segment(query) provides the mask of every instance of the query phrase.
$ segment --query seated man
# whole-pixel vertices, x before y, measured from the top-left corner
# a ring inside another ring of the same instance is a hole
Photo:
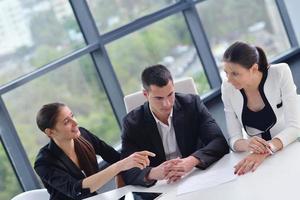
[[[122,149],[121,154],[124,158],[134,152],[142,150],[150,150],[157,156],[150,158],[150,166],[143,169],[134,168],[123,173],[123,177],[126,183],[134,185],[150,186],[155,184],[157,180],[168,180],[168,183],[177,181],[184,175],[189,172],[195,167],[202,169],[206,168],[219,159],[225,154],[229,152],[229,149],[225,139],[220,129],[201,100],[198,95],[175,93],[172,76],[166,67],[161,65],[155,65],[145,69],[142,73],[143,92],[148,101],[143,105],[130,112],[123,120],[122,143]]]

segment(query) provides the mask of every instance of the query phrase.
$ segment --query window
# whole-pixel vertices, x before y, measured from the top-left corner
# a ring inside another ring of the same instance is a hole
[[[133,0],[87,0],[91,11],[95,19],[98,28],[101,32],[107,32],[133,21],[139,18],[163,8],[177,1],[175,0],[160,0],[158,1],[140,0],[139,1]]]
[[[226,3],[221,3],[216,0],[209,0],[197,4],[197,9],[201,19],[214,56],[219,67],[221,67],[221,62],[223,54],[227,47],[237,40],[244,41],[262,47],[266,52],[269,59],[272,58],[289,49],[290,45],[284,28],[278,11],[276,6],[275,1],[265,0],[255,0],[251,1],[243,0],[238,1],[232,0],[227,0]]]
[[[111,61],[116,73],[124,94],[128,94],[140,90],[141,88],[140,74],[145,67],[159,63],[166,65],[170,70],[175,80],[186,76],[192,76],[195,80],[199,92],[202,94],[210,89],[200,61],[190,35],[187,27],[181,14],[176,14],[143,29],[111,43],[106,46]]]
[[[0,1],[0,31],[1,35],[0,50],[0,85],[8,82],[18,77],[34,70],[39,67],[48,63],[84,45],[84,41],[76,22],[70,6],[67,1],[50,0],[38,1],[29,1],[11,0],[9,1]]]
[[[120,133],[119,127],[113,113],[105,93],[101,84],[99,84],[97,76],[90,57],[86,56],[61,67],[10,92],[3,95],[3,99],[19,135],[20,139],[31,162],[33,164],[39,149],[50,140],[37,128],[35,119],[37,112],[43,104],[54,102],[63,102],[69,106],[74,113],[78,121],[79,126],[83,126],[102,139],[113,146],[119,143]]]
[[[289,16],[292,23],[292,25],[298,41],[299,44],[300,42],[300,25],[298,20],[296,20],[300,18],[299,8],[300,6],[300,1],[296,0],[284,0],[284,2],[286,5]]]
[[[10,199],[16,195],[22,192],[22,190],[13,170],[13,169],[1,142],[0,140],[0,199]]]

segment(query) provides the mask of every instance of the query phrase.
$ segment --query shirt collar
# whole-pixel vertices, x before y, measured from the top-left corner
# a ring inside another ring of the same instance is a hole
[[[153,112],[150,105],[149,106],[150,110],[152,115],[154,118],[156,122],[157,123],[165,125],[165,124],[158,119]],[[170,127],[172,117],[173,115],[173,107],[168,118],[168,123]]]

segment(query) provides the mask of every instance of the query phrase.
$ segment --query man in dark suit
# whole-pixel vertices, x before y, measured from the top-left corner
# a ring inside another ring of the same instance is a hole
[[[150,166],[142,170],[135,168],[127,171],[122,174],[124,179],[127,184],[147,186],[151,186],[158,180],[168,180],[168,182],[176,182],[184,175],[189,172],[195,167],[202,169],[206,168],[219,159],[225,154],[229,152],[229,149],[225,139],[220,129],[210,114],[198,95],[175,93],[172,76],[166,67],[161,65],[155,65],[145,69],[142,74],[143,92],[148,101],[143,105],[135,109],[125,116],[123,121],[122,140],[122,149],[121,153],[122,157],[126,157],[134,152],[142,150],[149,150],[157,155],[150,159]]]

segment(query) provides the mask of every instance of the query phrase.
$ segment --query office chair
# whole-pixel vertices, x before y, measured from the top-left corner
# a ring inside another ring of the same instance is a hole
[[[185,77],[185,78],[175,81],[174,84],[175,92],[178,92],[188,94],[198,94],[193,78],[189,77]],[[144,96],[142,91],[138,91],[138,92],[133,93],[125,96],[124,99],[125,106],[126,108],[126,112],[128,113],[135,108],[143,104],[146,100],[146,98]]]
[[[49,200],[50,196],[46,189],[34,189],[36,190],[32,190],[21,193],[11,199],[12,200]]]

